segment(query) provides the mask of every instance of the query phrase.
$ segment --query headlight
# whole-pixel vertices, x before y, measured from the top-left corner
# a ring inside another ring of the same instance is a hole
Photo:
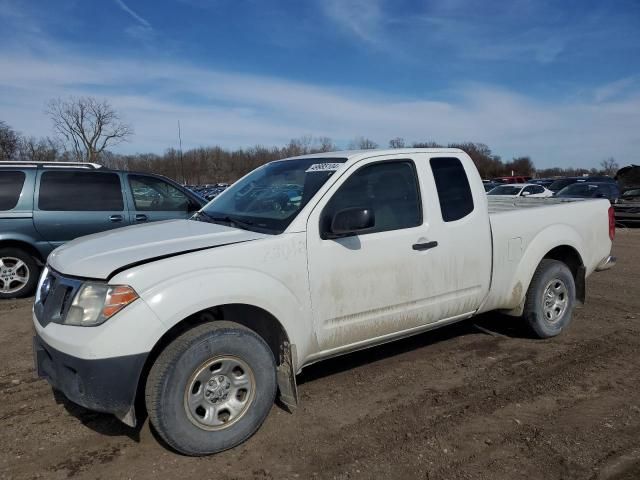
[[[45,266],[41,274],[37,285],[35,297],[35,303],[38,303],[41,299],[42,292],[42,288],[43,284],[49,273],[49,270],[47,266]]]
[[[63,323],[68,325],[91,326],[100,325],[139,297],[132,287],[125,285],[109,285],[104,283],[92,282],[85,282],[76,295],[66,316]]]

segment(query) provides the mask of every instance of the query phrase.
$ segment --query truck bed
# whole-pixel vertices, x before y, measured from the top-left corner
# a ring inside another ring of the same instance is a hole
[[[497,196],[488,196],[488,204],[489,214],[496,214],[504,212],[510,212],[516,210],[524,209],[539,208],[554,205],[586,201],[582,199],[558,198],[551,197],[549,198],[525,198],[521,197],[517,198],[501,198]]]
[[[564,244],[581,253],[587,276],[610,251],[610,240],[608,236],[608,209],[611,203],[602,199],[514,198],[494,198],[488,196],[488,208],[491,228],[493,249],[493,264],[490,294],[480,311],[487,311],[496,309],[513,310],[517,315],[535,269],[544,255],[550,250],[552,245]]]

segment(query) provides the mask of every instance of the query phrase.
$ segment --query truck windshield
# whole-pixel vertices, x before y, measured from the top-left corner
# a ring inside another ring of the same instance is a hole
[[[345,162],[347,158],[306,158],[302,159],[275,161],[258,168],[231,186],[194,215],[193,220],[227,224],[238,228],[272,234],[281,234],[320,188]]]

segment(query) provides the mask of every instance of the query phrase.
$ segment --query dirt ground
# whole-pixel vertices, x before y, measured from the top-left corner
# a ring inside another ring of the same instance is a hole
[[[515,319],[494,314],[395,343],[326,362],[305,369],[300,379],[301,406],[293,416],[275,405],[264,426],[248,442],[232,450],[207,458],[187,458],[171,452],[158,442],[146,422],[138,431],[128,428],[110,416],[93,413],[67,403],[56,403],[48,385],[32,376],[30,300],[3,302],[0,310],[0,478],[122,478],[241,479],[321,478],[338,479],[364,478],[487,479],[640,479],[640,229],[619,232],[613,249],[620,261],[615,269],[589,278],[587,306],[577,311],[571,328],[559,338],[545,341],[530,339]]]

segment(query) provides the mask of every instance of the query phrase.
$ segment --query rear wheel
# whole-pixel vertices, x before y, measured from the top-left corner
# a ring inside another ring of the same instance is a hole
[[[15,298],[20,298],[25,297],[33,293],[38,280],[39,268],[32,256],[23,250],[16,248],[0,248],[0,299]]]
[[[211,454],[236,446],[250,437],[260,426],[273,406],[276,390],[276,364],[271,350],[262,338],[251,330],[231,322],[217,322],[196,327],[181,335],[162,352],[151,369],[146,386],[146,402],[150,421],[162,438],[174,449],[184,454],[197,456]]]
[[[548,338],[558,335],[570,325],[575,304],[576,289],[574,277],[566,264],[556,260],[543,259],[534,273],[526,298],[523,317],[527,322],[534,334],[540,338]]]

